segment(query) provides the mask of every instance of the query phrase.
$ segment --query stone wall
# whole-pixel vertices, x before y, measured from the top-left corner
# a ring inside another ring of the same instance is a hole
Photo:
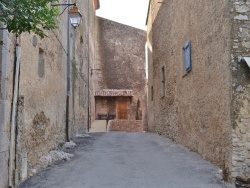
[[[46,31],[47,38],[42,39],[32,33],[24,33],[19,37],[18,42],[21,49],[21,59],[18,97],[16,129],[15,135],[16,139],[16,148],[11,148],[16,152],[14,155],[14,166],[13,171],[18,176],[9,177],[14,181],[16,185],[27,178],[33,168],[37,166],[41,157],[47,154],[51,150],[60,147],[66,140],[66,99],[67,91],[66,87],[67,83],[67,58],[68,54],[67,47],[67,10],[57,19],[58,29],[51,31]],[[93,32],[95,24],[90,22],[95,20],[94,0],[87,1],[79,0],[76,2],[80,11],[83,15],[83,20],[78,28],[70,27],[70,78],[69,119],[69,137],[72,138],[78,133],[82,133],[87,130],[87,119],[88,104],[87,100],[88,86],[88,63],[93,61],[94,52],[91,46],[94,43]],[[1,30],[0,35],[1,40],[4,39],[5,45],[1,46],[0,81],[0,148],[0,188],[8,187],[9,156],[10,149],[9,145],[10,139],[10,122],[13,87],[15,37]],[[58,7],[62,11],[66,7]]]
[[[201,156],[223,168],[226,180],[231,168],[231,94],[232,83],[231,78],[231,26],[229,11],[229,0],[211,1],[204,1],[190,0],[186,1],[170,0],[164,0],[159,2],[151,1],[150,13],[148,19],[148,51],[149,57],[148,108],[149,130],[153,131],[170,138],[175,141],[189,148],[193,151],[198,152]],[[191,41],[192,72],[186,74],[184,70],[184,65],[183,48],[187,40]],[[163,86],[162,70],[165,69],[165,95],[162,94]]]
[[[250,118],[250,111],[249,107],[250,95],[250,69],[244,60],[239,63],[239,57],[243,56],[250,57],[250,6],[249,1],[238,0],[236,1],[231,1],[231,16],[233,25],[232,30],[233,46],[231,52],[231,57],[233,77],[233,109],[232,113],[233,117],[233,131],[232,135],[233,139],[233,144],[232,157],[233,161],[232,166],[232,177],[250,178]]]
[[[141,120],[110,120],[108,124],[108,129],[109,133],[111,131],[117,131],[134,132],[142,132],[143,130],[143,124]]]
[[[146,105],[142,97],[145,95],[146,78],[145,71],[145,38],[146,32],[135,28],[118,23],[102,18],[98,18],[97,33],[96,39],[97,41],[95,63],[91,68],[91,77],[94,91],[97,91],[105,89],[128,89],[133,90],[134,95],[131,102],[129,105],[130,110],[128,115],[131,120],[135,120],[138,100],[140,104],[139,110],[141,115]],[[92,95],[92,121],[96,115],[95,113],[95,105],[94,98]]]

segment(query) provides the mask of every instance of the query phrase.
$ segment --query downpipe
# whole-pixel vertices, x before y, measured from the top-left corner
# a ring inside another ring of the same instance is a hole
[[[88,51],[87,68],[87,75],[88,73],[87,78],[87,101],[88,99],[87,104],[87,130],[89,133],[90,127],[90,120],[91,122],[90,115],[90,0],[88,0],[88,11],[87,15],[88,13],[87,24],[87,43]]]
[[[10,187],[14,187],[15,185],[15,177],[17,178],[15,163],[16,147],[16,134],[17,136],[16,127],[17,101],[19,90],[19,82],[20,66],[21,52],[20,39],[21,38],[17,37],[17,40],[19,40],[16,44],[15,53],[14,74],[14,78],[13,97],[12,102],[11,117],[11,121],[10,140],[10,144],[9,163],[9,185]]]
[[[71,56],[70,49],[71,51],[70,44],[70,26],[71,26],[70,22],[69,15],[67,15],[67,21],[68,19],[67,28],[67,79],[66,84],[67,90],[66,95],[67,93],[66,100],[66,128],[65,126],[66,141],[69,142],[69,110],[69,101],[70,97],[71,79],[71,62]],[[71,0],[68,0],[68,4],[71,4]],[[70,9],[70,7],[68,7],[68,12]]]

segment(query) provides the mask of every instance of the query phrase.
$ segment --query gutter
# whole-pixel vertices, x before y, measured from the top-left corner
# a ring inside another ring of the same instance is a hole
[[[70,22],[69,15],[67,15],[67,47],[67,79],[66,84],[67,90],[66,95],[66,125],[65,129],[66,141],[69,142],[69,104],[71,83],[71,66],[70,57],[71,59],[70,52],[71,48],[70,47]],[[71,0],[68,0],[68,4],[71,4]],[[70,7],[68,7],[68,12],[70,9]]]
[[[149,0],[148,9],[147,14],[146,21],[145,25],[149,24],[148,23],[149,16],[151,4],[151,0]]]

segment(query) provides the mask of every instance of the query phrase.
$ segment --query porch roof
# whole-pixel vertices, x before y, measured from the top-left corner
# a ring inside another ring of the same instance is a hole
[[[133,97],[133,90],[123,89],[105,89],[103,90],[95,91],[95,97]]]

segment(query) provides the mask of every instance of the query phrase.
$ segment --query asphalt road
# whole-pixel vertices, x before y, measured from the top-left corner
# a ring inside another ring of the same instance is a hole
[[[74,141],[79,145],[76,149],[67,151],[75,154],[75,158],[69,162],[64,162],[53,166],[35,176],[23,183],[20,187],[25,188],[31,187],[34,188],[225,188],[230,186],[220,181],[216,176],[218,168],[210,163],[204,160],[198,155],[181,146],[176,144],[170,140],[154,134],[148,133],[92,133],[90,138],[78,139]]]

